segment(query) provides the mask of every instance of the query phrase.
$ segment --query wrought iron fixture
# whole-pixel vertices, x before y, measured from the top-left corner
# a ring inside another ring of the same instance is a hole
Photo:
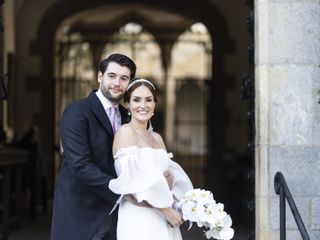
[[[277,195],[278,193],[280,200],[280,205],[279,203],[280,211],[280,240],[285,240],[286,238],[286,205],[285,201],[286,199],[288,203],[291,211],[293,215],[298,228],[303,240],[310,240],[309,236],[302,220],[300,215],[293,198],[288,187],[285,179],[282,173],[278,171],[275,175],[274,180],[274,188]]]

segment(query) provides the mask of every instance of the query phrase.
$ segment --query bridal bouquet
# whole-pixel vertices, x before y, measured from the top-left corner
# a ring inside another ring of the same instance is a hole
[[[192,189],[185,193],[182,199],[177,203],[177,207],[182,211],[183,219],[188,221],[197,223],[198,227],[205,227],[205,235],[208,239],[212,237],[213,238],[221,240],[228,240],[232,239],[234,235],[234,231],[231,227],[232,223],[232,219],[224,210],[224,204],[215,202],[213,195],[211,191],[200,189]]]

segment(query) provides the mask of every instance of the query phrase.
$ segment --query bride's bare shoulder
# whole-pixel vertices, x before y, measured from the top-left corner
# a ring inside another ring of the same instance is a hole
[[[116,140],[120,140],[122,141],[128,138],[129,139],[136,139],[137,137],[136,131],[134,129],[130,124],[123,124],[117,131],[115,135],[115,142]]]
[[[153,138],[155,139],[159,146],[160,146],[165,149],[166,149],[165,144],[162,137],[159,133],[155,132],[152,132]]]
[[[131,125],[128,124],[124,124],[118,129],[115,135],[113,145],[113,152],[115,152],[119,149],[125,147],[133,146],[138,144],[138,139],[136,133],[134,129]]]
[[[118,134],[122,134],[124,133],[129,134],[127,133],[131,134],[130,133],[134,134],[135,133],[134,129],[130,124],[126,123],[126,124],[121,125],[121,127],[117,130],[116,135]]]

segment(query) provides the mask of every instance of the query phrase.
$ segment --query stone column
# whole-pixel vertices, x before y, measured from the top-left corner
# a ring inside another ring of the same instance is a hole
[[[9,66],[8,60],[10,55],[12,61],[14,56],[15,50],[15,31],[13,31],[15,23],[15,1],[5,1],[5,4],[2,5],[2,12],[3,16],[4,28],[3,37],[3,51],[3,55],[0,57],[3,57],[3,72],[0,74],[9,74],[11,79],[8,79],[8,85],[12,89],[7,89],[10,93],[7,94],[13,93],[12,88],[14,87],[14,82],[13,75],[7,71],[13,70],[8,68]],[[14,106],[10,106],[10,112],[8,108],[8,102],[3,100],[3,127],[6,133],[7,140],[10,141],[14,138],[14,130],[12,127],[12,119],[10,126],[9,119],[9,115],[14,111],[13,107]],[[11,105],[13,100],[11,98]]]
[[[165,124],[165,139],[168,146],[168,147],[172,148],[174,141],[174,131],[175,111],[175,106],[176,98],[175,94],[176,82],[172,75],[168,75],[166,79],[166,83],[165,88],[166,92],[165,107],[166,105]]]
[[[172,148],[174,142],[174,138],[175,104],[176,100],[175,97],[175,93],[176,83],[171,73],[171,52],[174,40],[168,40],[166,41],[159,41],[160,47],[162,52],[161,56],[161,60],[164,72],[165,86],[165,113],[164,136],[166,144],[169,149]]]
[[[320,168],[320,107],[318,100],[317,92],[320,88],[320,4],[318,0],[255,0],[255,58],[256,92],[256,240],[262,240],[279,239],[279,196],[275,194],[273,182],[275,173],[279,170],[283,173],[311,239],[320,239],[320,208],[319,204],[320,192],[320,180],[319,176]],[[287,205],[287,239],[295,240],[301,238],[289,207]]]

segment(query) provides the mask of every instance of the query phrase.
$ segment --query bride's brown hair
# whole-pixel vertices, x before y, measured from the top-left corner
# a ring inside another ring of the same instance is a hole
[[[130,101],[131,95],[134,90],[141,86],[144,86],[148,88],[152,94],[154,99],[154,102],[157,102],[157,98],[156,91],[154,84],[150,81],[145,79],[134,79],[134,80],[130,82],[126,91],[123,98],[124,102],[129,103]]]

